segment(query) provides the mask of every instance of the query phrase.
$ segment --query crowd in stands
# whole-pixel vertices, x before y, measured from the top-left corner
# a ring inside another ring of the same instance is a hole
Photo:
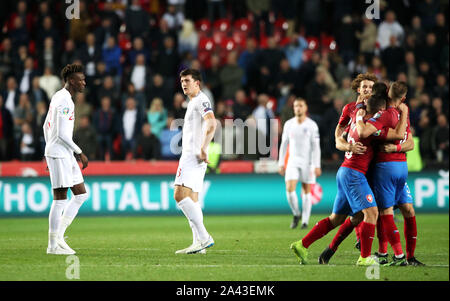
[[[410,108],[410,118],[413,134],[420,139],[419,148],[425,160],[448,161],[449,147],[448,99],[449,61],[448,2],[438,0],[380,1],[380,19],[368,19],[365,14],[368,5],[364,1],[284,0],[143,0],[79,1],[79,18],[67,19],[65,1],[48,0],[36,1],[2,1],[0,58],[0,160],[42,160],[45,145],[42,128],[51,96],[63,86],[58,72],[68,63],[81,63],[84,67],[87,85],[85,93],[76,95],[74,140],[91,160],[176,159],[170,148],[173,138],[180,140],[180,128],[171,122],[184,117],[187,104],[180,88],[178,73],[188,67],[202,70],[203,90],[212,100],[216,117],[220,121],[251,118],[278,119],[281,128],[285,121],[293,116],[292,103],[296,96],[304,97],[308,103],[310,117],[319,124],[323,159],[338,161],[344,156],[334,148],[334,130],[344,105],[357,99],[350,83],[358,73],[372,72],[382,81],[404,80],[408,85],[407,103]],[[266,138],[270,130],[264,122],[257,131]],[[228,159],[249,159],[244,156],[232,156]]]

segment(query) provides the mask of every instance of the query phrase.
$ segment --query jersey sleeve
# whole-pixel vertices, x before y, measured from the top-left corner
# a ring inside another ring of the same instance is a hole
[[[348,104],[344,106],[343,110],[339,119],[338,124],[341,126],[345,126],[349,123],[350,119],[349,104]]]
[[[74,143],[71,136],[73,127],[71,127],[70,123],[73,122],[74,114],[73,108],[71,108],[63,102],[56,107],[57,112],[56,115],[56,135],[66,146],[77,154],[81,154],[82,150]]]
[[[367,123],[371,124],[378,130],[382,130],[384,126],[385,127],[392,127],[392,118],[391,114],[387,111],[379,111],[367,121]]]
[[[203,117],[210,112],[213,113],[212,106],[210,100],[206,97],[199,99],[196,105],[196,108],[201,115]]]
[[[287,121],[284,125],[283,130],[281,143],[279,153],[279,157],[278,164],[280,167],[285,165],[284,164],[285,158],[287,151],[289,140],[289,132],[288,134],[289,128],[289,124]]]

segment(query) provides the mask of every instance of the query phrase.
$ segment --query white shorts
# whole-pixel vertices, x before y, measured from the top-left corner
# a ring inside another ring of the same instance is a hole
[[[84,180],[80,168],[74,156],[70,158],[56,158],[46,157],[47,165],[49,170],[51,183],[53,189],[60,188],[69,188],[81,183],[85,181]]]
[[[207,163],[203,162],[199,163],[197,158],[195,155],[187,154],[181,156],[178,167],[175,179],[174,185],[178,185],[187,187],[192,189],[192,191],[200,193],[202,191],[204,178],[207,167]]]
[[[311,166],[305,167],[299,167],[291,166],[287,165],[285,172],[285,181],[294,180],[296,180],[302,183],[311,184],[312,184],[316,183],[315,168]]]

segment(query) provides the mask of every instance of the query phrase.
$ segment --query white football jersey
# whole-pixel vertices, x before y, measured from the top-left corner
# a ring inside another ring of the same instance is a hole
[[[289,144],[289,150],[288,165],[290,166],[299,167],[312,166],[316,168],[320,168],[321,160],[320,162],[321,155],[319,130],[317,124],[311,119],[307,117],[302,123],[298,123],[296,117],[294,117],[285,122],[282,135],[282,139],[279,154],[279,166],[284,166],[286,153]]]
[[[184,119],[183,131],[182,138],[182,153],[187,154],[192,154],[196,155],[201,153],[200,152],[204,131],[203,125],[204,121],[203,117],[210,112],[213,112],[210,100],[201,90],[198,95],[189,100],[186,113]]]
[[[46,145],[45,148],[45,156],[53,158],[65,158],[73,156],[73,153],[79,154],[83,151],[72,141],[75,117],[74,112],[74,104],[70,92],[64,88],[55,93],[52,98],[43,128]]]

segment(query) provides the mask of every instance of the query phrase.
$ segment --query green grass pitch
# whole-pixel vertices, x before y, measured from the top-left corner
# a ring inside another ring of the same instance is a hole
[[[287,215],[205,216],[206,227],[215,239],[216,245],[208,250],[206,255],[175,255],[173,251],[189,246],[192,240],[191,231],[185,217],[181,216],[97,217],[78,217],[67,232],[69,246],[76,250],[79,261],[79,280],[105,280],[208,281],[212,280],[221,281],[272,281],[339,280],[376,281],[366,279],[366,268],[354,266],[360,253],[354,248],[355,237],[352,233],[341,246],[328,265],[318,265],[317,258],[338,230],[333,231],[310,247],[309,255],[310,265],[299,265],[295,256],[289,248],[290,243],[303,237],[309,230],[290,229],[291,216]],[[72,262],[66,263],[66,256],[46,255],[48,223],[47,218],[2,218],[0,222],[0,280],[66,280],[66,270]],[[449,280],[449,214],[418,214],[417,219],[418,227],[417,258],[428,265],[424,267],[381,267],[379,271],[379,281],[408,281]],[[311,226],[326,215],[312,215]],[[402,220],[398,225],[404,245]],[[378,245],[376,238],[373,248],[375,252]]]

